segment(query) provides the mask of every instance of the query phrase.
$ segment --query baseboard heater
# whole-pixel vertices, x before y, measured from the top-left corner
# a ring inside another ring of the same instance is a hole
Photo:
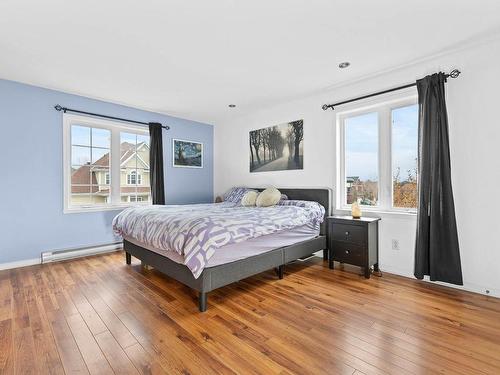
[[[114,251],[123,247],[122,241],[105,244],[80,247],[57,250],[44,252],[41,253],[41,264],[45,263],[58,261],[94,255],[102,253]]]

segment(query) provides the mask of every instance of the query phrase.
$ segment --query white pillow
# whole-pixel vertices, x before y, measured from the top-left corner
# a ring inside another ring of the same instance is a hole
[[[257,191],[247,191],[243,196],[241,200],[241,205],[244,206],[254,206],[256,205],[256,201],[259,194]]]
[[[276,205],[279,201],[281,197],[281,194],[279,190],[273,187],[266,189],[258,195],[256,202],[256,206],[259,207],[265,207],[272,206]]]

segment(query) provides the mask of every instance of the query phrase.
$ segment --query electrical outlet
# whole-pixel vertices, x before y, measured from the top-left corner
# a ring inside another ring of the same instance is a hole
[[[399,240],[395,239],[392,239],[392,250],[400,250]]]

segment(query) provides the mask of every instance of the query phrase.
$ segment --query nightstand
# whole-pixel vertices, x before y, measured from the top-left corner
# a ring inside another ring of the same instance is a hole
[[[329,268],[334,269],[334,261],[364,267],[364,274],[366,278],[370,278],[371,270],[372,266],[375,272],[379,272],[378,261],[378,223],[381,218],[375,218],[363,217],[359,219],[354,219],[350,216],[329,216],[327,219],[328,230]]]

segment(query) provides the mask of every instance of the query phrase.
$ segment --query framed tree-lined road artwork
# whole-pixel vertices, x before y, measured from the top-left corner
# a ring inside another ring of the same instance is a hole
[[[250,172],[259,172],[289,170],[303,169],[303,119],[264,128],[250,131],[249,136],[250,158]]]

